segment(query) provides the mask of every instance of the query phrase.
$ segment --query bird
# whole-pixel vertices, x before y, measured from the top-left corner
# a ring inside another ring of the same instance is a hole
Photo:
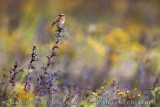
[[[65,21],[65,17],[64,14],[60,13],[62,14],[58,14],[58,16],[53,22],[50,29],[55,25],[58,27],[62,26],[63,25]]]

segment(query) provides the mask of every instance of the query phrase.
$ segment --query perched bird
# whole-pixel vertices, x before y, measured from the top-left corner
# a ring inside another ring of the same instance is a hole
[[[64,24],[65,20],[65,18],[64,14],[59,14],[57,18],[54,20],[50,29],[55,25],[58,27],[59,27]]]

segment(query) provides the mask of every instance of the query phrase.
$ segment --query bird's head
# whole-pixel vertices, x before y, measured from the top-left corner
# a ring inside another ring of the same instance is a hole
[[[65,14],[60,14],[57,16],[63,17],[64,15]]]

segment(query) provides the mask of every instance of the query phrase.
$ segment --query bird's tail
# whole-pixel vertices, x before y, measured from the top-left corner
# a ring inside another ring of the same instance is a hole
[[[50,27],[50,28],[51,29],[53,26]]]

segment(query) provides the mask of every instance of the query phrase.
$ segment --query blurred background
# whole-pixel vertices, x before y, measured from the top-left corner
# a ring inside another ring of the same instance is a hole
[[[155,80],[155,78],[160,78],[160,4],[160,0],[2,0],[0,4],[0,73],[8,75],[10,67],[14,65],[15,60],[18,60],[22,69],[26,67],[30,60],[30,55],[33,45],[36,45],[38,49],[37,52],[39,61],[36,62],[37,68],[37,72],[41,72],[41,66],[43,66],[47,60],[46,56],[49,55],[49,52],[54,44],[55,40],[55,29],[57,28],[49,29],[52,23],[59,13],[64,13],[66,17],[66,21],[63,26],[65,29],[64,36],[61,40],[60,45],[60,49],[57,50],[58,56],[53,58],[56,65],[50,68],[50,71],[61,70],[63,73],[63,80],[69,83],[77,83],[82,85],[82,86],[91,88],[95,90],[103,84],[104,84],[104,80],[108,82],[115,80],[120,83],[120,87],[126,88],[135,87],[140,87],[142,90],[151,85]],[[2,78],[1,74],[0,78]]]

